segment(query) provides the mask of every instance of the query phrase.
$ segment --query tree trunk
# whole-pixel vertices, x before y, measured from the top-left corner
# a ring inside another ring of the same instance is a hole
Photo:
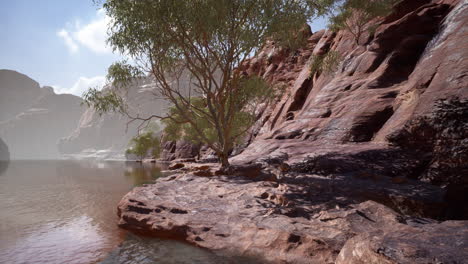
[[[228,160],[228,156],[224,154],[222,154],[220,158],[221,160],[222,169],[223,168],[228,168],[230,165]]]
[[[230,166],[228,158],[228,154],[223,151],[222,153],[219,153],[219,159],[221,163],[221,170],[226,171],[227,171]]]

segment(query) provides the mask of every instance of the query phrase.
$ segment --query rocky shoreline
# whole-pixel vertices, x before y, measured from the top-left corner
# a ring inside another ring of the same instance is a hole
[[[275,181],[258,180],[254,177],[235,176],[213,176],[209,177],[195,176],[192,172],[180,173],[158,179],[155,184],[138,187],[126,195],[118,205],[119,226],[136,232],[159,237],[177,239],[226,255],[250,257],[266,263],[464,263],[468,257],[468,221],[437,221],[423,216],[443,210],[442,190],[433,186],[410,183],[393,183],[390,178],[374,179],[348,179],[342,174],[332,178],[303,174],[288,174],[279,184]],[[393,210],[381,203],[387,203]]]
[[[255,57],[245,60],[238,69],[246,76],[259,76],[275,87],[285,87],[285,91],[273,104],[265,106],[258,114],[258,120],[249,132],[244,145],[234,150],[230,162],[235,165],[231,175],[225,176],[212,164],[173,164],[171,175],[158,179],[156,183],[136,188],[125,196],[117,207],[121,227],[145,234],[182,240],[220,254],[252,257],[262,263],[322,263],[351,264],[374,263],[468,263],[468,99],[467,0],[403,0],[395,8],[394,13],[382,19],[376,31],[362,36],[361,45],[356,45],[349,32],[309,31],[306,46],[291,52],[268,42]],[[212,157],[205,148],[185,142],[169,142],[164,145],[162,160],[191,159],[199,153],[206,162]],[[336,71],[325,73],[310,70],[312,59],[331,52],[340,54],[341,59]],[[285,175],[276,174],[274,164],[286,163],[290,169]]]

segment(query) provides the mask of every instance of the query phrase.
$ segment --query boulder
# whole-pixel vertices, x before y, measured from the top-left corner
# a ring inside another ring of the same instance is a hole
[[[183,140],[179,140],[177,141],[168,141],[164,142],[161,155],[160,160],[164,161],[183,160],[190,159],[199,158],[200,146]]]

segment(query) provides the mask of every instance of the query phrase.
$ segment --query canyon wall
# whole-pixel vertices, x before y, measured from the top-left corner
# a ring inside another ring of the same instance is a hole
[[[38,83],[25,75],[11,70],[0,70],[0,135],[9,147],[10,159],[57,159],[61,157],[57,147],[59,139],[70,134],[76,126],[77,121],[85,109],[80,105],[82,100],[77,96],[66,94],[55,94],[52,87],[40,87]]]
[[[62,139],[59,144],[60,151],[65,156],[75,158],[125,159],[124,154],[132,137],[136,136],[138,128],[141,123],[140,121],[136,121],[129,123],[130,119],[125,115],[118,113],[108,113],[100,114],[92,108],[87,108],[81,117],[78,118],[78,124],[70,135]],[[152,114],[161,114],[165,112],[168,104],[165,100],[155,100],[154,92],[155,88],[154,83],[148,78],[143,78],[136,81],[125,91],[119,91],[132,116],[146,117]],[[104,89],[116,89],[107,85]]]
[[[346,31],[334,32],[323,30],[310,35],[307,46],[294,52],[279,48],[269,42],[257,56],[244,62],[241,68],[245,75],[260,75],[273,86],[284,86],[287,90],[278,101],[265,108],[251,134],[248,147],[239,155],[233,158],[233,162],[251,162],[262,159],[279,158],[286,160],[298,169],[306,172],[319,171],[326,173],[341,171],[352,172],[363,171],[415,178],[443,185],[467,182],[468,146],[467,141],[468,59],[468,37],[466,25],[468,21],[468,1],[439,1],[420,0],[416,1],[402,1],[391,15],[378,21],[379,25],[374,34],[365,34],[359,41],[361,45],[356,45],[353,36]],[[334,72],[311,72],[310,64],[314,58],[330,52],[338,53],[340,60]]]

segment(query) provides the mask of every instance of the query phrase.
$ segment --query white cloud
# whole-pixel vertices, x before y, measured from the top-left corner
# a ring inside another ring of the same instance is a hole
[[[65,42],[66,45],[71,53],[76,53],[78,50],[78,46],[67,31],[63,29],[58,32],[57,33],[58,36],[62,38]]]
[[[105,53],[112,53],[112,49],[106,44],[107,32],[107,27],[110,22],[110,18],[103,14],[98,12],[99,18],[95,20],[90,23],[80,27],[78,31],[74,32],[74,38],[80,42],[84,46],[96,53],[104,54]]]
[[[79,21],[75,21],[75,23],[67,23],[67,27],[70,28],[70,25],[74,25],[73,28],[68,30],[62,29],[57,34],[64,39],[67,46],[70,46],[72,42],[75,48],[69,50],[73,53],[78,50],[78,46],[86,48],[97,54],[112,54],[112,49],[106,44],[107,32],[107,27],[110,22],[110,17],[106,16],[102,9],[98,11],[95,19],[86,24],[84,24]]]
[[[96,76],[89,78],[85,77],[81,77],[75,82],[71,88],[64,88],[57,85],[53,85],[54,91],[58,94],[72,94],[78,96],[82,96],[84,92],[90,88],[96,88],[100,89],[104,86],[105,82],[105,77],[103,76]]]

